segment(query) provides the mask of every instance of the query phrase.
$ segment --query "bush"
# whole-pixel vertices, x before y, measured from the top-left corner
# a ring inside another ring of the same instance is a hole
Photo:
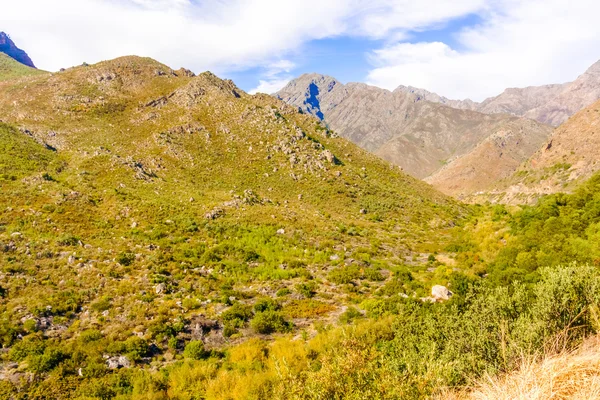
[[[228,309],[221,314],[223,321],[228,322],[246,322],[253,316],[251,307],[238,302],[234,304]]]
[[[257,312],[272,311],[276,311],[281,309],[281,305],[277,302],[274,300],[270,298],[263,298],[258,300],[257,300],[255,304],[254,305],[254,310]]]
[[[31,355],[28,359],[28,369],[35,373],[41,373],[48,372],[55,368],[65,358],[65,354],[63,354],[60,350],[48,348],[41,354]]]
[[[339,284],[347,284],[351,283],[354,279],[359,279],[361,275],[359,267],[353,265],[334,269],[328,275],[328,279],[332,282]]]
[[[81,240],[79,237],[69,234],[68,234],[61,236],[57,241],[59,245],[64,246],[74,246],[78,245]]]
[[[348,324],[352,322],[356,319],[362,317],[362,313],[357,309],[354,307],[348,307],[348,308],[345,312],[340,315],[339,321],[342,323]]]
[[[120,264],[124,266],[130,266],[135,260],[135,254],[134,254],[130,252],[120,252],[116,258],[116,261]]]
[[[265,334],[269,334],[275,332],[289,332],[293,326],[288,322],[287,322],[281,313],[276,311],[271,310],[267,310],[262,312],[258,312],[251,321],[250,324],[254,331],[258,333]]]
[[[19,362],[31,355],[42,355],[46,347],[45,343],[36,337],[28,337],[23,340],[18,342],[12,346],[8,354],[10,360]]]
[[[313,298],[316,293],[316,285],[313,281],[309,283],[305,283],[297,284],[296,286],[296,290],[301,294],[307,298]]]
[[[149,348],[148,343],[144,339],[137,336],[132,336],[125,341],[125,350],[130,358],[134,361],[140,360],[142,358],[148,355]]]
[[[112,304],[111,303],[111,299],[108,297],[104,296],[95,302],[91,305],[92,310],[96,311],[97,312],[102,312],[110,309]]]
[[[197,360],[205,359],[208,354],[209,353],[205,351],[204,344],[201,340],[196,341],[191,341],[186,345],[183,353],[185,357],[190,359]]]

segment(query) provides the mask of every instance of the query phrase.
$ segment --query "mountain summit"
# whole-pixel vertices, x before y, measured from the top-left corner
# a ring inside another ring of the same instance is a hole
[[[36,68],[33,62],[26,52],[18,48],[8,35],[4,32],[0,32],[0,52],[4,53],[19,62],[29,67]]]

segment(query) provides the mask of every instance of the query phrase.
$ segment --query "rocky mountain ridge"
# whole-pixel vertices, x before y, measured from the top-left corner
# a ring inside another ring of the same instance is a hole
[[[508,88],[499,95],[486,99],[480,103],[469,100],[452,100],[426,90],[412,87],[399,86],[396,90],[415,94],[420,99],[443,104],[454,108],[472,110],[488,114],[504,113],[532,119],[555,127],[566,121],[569,117],[585,107],[600,99],[600,60],[590,67],[574,81],[560,84],[551,84],[521,88]]]
[[[415,177],[424,178],[433,174],[452,160],[469,153],[482,141],[495,134],[503,132],[522,132],[535,149],[550,136],[551,127],[530,120],[503,114],[485,114],[470,110],[458,109],[440,103],[443,99],[439,98],[437,102],[427,100],[432,94],[405,88],[393,92],[360,83],[343,84],[331,77],[315,74],[305,74],[290,83],[275,95],[282,100],[325,121],[330,128],[362,147],[400,166]],[[509,164],[500,169],[503,176],[511,172]]]

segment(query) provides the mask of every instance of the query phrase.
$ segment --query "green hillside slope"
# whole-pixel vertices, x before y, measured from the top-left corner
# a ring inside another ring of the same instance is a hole
[[[23,76],[44,74],[45,72],[27,66],[20,63],[4,53],[0,53],[0,81]]]
[[[214,351],[256,336],[314,334],[318,325],[335,321],[348,305],[369,297],[407,260],[438,248],[446,239],[448,229],[468,213],[464,207],[341,138],[313,119],[269,96],[251,96],[208,72],[194,78],[188,70],[175,71],[150,59],[127,57],[90,66],[85,65],[57,73],[0,81],[0,150],[0,276],[1,298],[0,341],[6,350],[3,374],[16,382],[23,373],[34,373],[42,379],[27,391],[50,391],[52,398],[71,398],[81,385],[79,371],[85,380],[109,375],[115,364],[165,366],[199,340]],[[407,289],[426,295],[430,273],[424,267],[414,273],[418,279]],[[62,377],[54,376],[60,364]]]

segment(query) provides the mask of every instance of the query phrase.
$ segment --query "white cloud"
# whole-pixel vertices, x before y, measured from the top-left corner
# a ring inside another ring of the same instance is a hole
[[[489,0],[490,5],[481,12],[483,22],[460,33],[457,38],[461,50],[454,50],[442,43],[390,43],[383,48],[373,52],[370,58],[374,66],[367,79],[370,84],[392,89],[401,84],[421,87],[452,98],[472,98],[477,101],[498,94],[505,88],[563,82],[571,80],[600,58],[600,25],[597,20],[600,10],[600,3],[596,0],[526,0]]]
[[[294,77],[290,75],[290,71],[296,67],[295,63],[286,59],[282,59],[265,66],[264,71],[260,76],[264,79],[260,79],[257,87],[249,91],[250,94],[261,93],[272,94],[283,88]]]
[[[459,6],[449,7],[446,0],[388,0],[266,0],[3,0],[0,26],[14,37],[20,47],[25,49],[40,67],[49,70],[131,54],[149,56],[175,67],[185,66],[198,72],[207,69],[220,73],[235,69],[242,69],[263,65],[276,57],[283,57],[310,40],[346,35],[401,37],[404,30],[425,27],[480,8],[481,0],[462,0]]]
[[[26,50],[40,68],[50,70],[132,54],[152,57],[175,68],[186,67],[198,72],[210,70],[218,74],[253,68],[263,71],[257,78],[262,80],[256,90],[270,91],[288,79],[294,67],[294,58],[305,43],[316,39],[348,36],[384,39],[387,45],[371,54],[372,68],[367,79],[368,83],[392,89],[401,84],[423,87],[449,97],[478,99],[498,93],[506,87],[569,81],[600,57],[600,25],[597,21],[600,5],[597,0],[303,0],[153,0],[3,0],[0,27],[11,35],[18,45]],[[483,19],[480,24],[465,30],[457,36],[458,48],[452,48],[444,42],[405,44],[412,32],[432,29],[454,18],[477,13]]]
[[[291,81],[292,77],[285,77],[287,78],[264,80],[259,80],[259,85],[255,88],[249,91],[250,94],[263,93],[272,94],[278,91],[287,85]]]

